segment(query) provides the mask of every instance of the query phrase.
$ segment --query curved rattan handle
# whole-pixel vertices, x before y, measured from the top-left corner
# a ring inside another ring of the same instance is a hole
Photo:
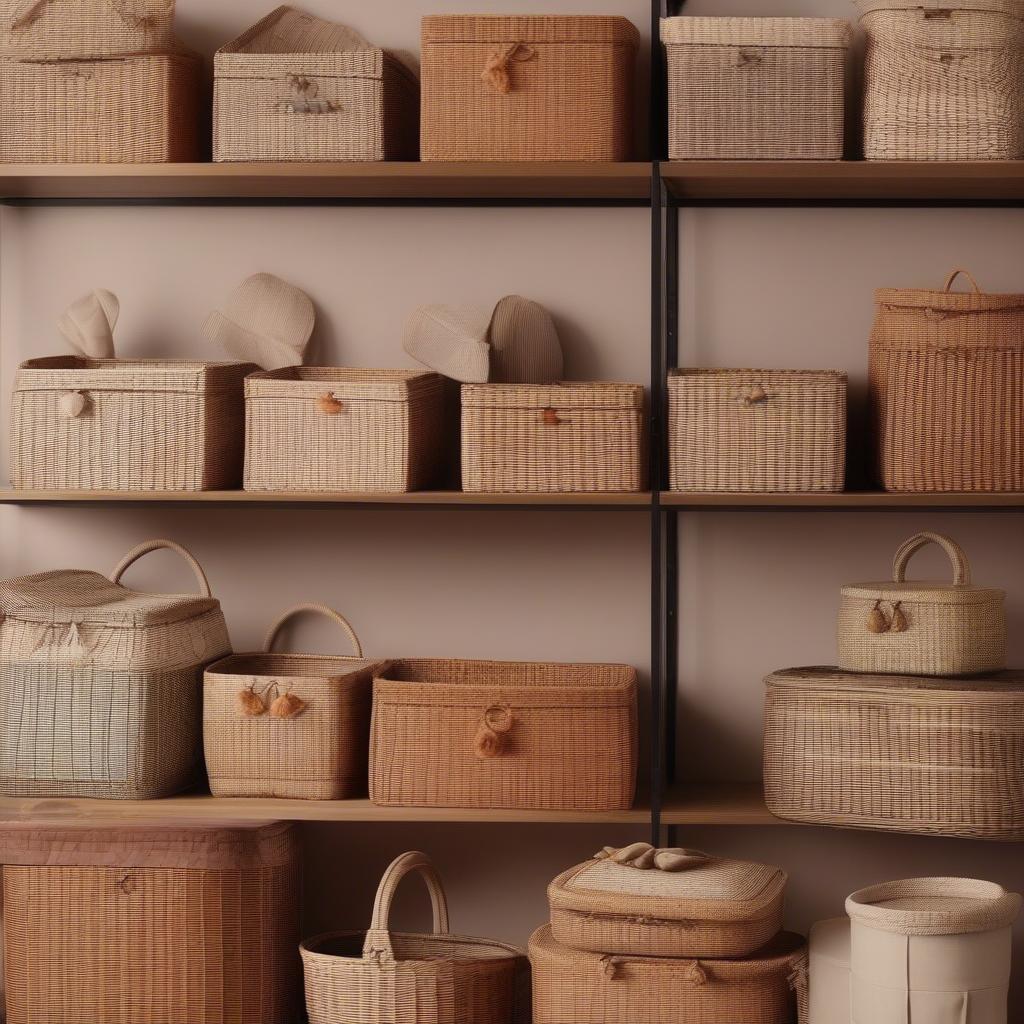
[[[267,653],[272,650],[280,632],[286,623],[299,614],[308,612],[321,615],[330,619],[342,627],[351,641],[356,656],[361,658],[363,654],[362,646],[353,628],[347,619],[337,611],[325,605],[312,603],[298,605],[283,613],[268,631],[264,645],[264,649]]]
[[[981,294],[981,289],[973,275],[967,270],[963,268],[956,268],[949,275],[944,285],[943,291],[949,293],[957,277],[961,275],[965,276],[972,286],[975,294]]]
[[[164,539],[156,539],[141,544],[127,553],[109,576],[113,583],[119,583],[125,571],[143,556],[155,550],[164,549],[172,550],[181,556],[190,566],[198,582],[202,596],[208,598],[212,596],[210,585],[204,571],[193,555],[182,546],[172,541]]]
[[[948,536],[926,531],[909,538],[898,550],[893,561],[893,580],[897,583],[904,583],[906,579],[906,570],[909,560],[917,551],[931,543],[939,545],[945,552],[949,558],[953,568],[953,585],[961,586],[970,584],[970,570],[966,555],[962,548]]]

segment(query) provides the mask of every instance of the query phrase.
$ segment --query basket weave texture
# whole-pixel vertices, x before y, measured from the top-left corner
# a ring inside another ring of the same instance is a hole
[[[808,668],[779,671],[766,679],[764,755],[765,798],[770,811],[782,819],[890,831],[1009,841],[1024,840],[1024,795],[1018,782],[1024,772],[1024,673],[1008,672],[977,680],[942,680],[928,677],[855,674],[832,668]]]
[[[375,682],[370,760],[370,796],[378,805],[597,810],[627,809],[634,800],[637,762],[637,683],[635,669],[619,665],[516,663],[424,659],[395,661]]]
[[[850,39],[849,24],[839,19],[798,18],[676,17],[661,21],[661,37],[667,49],[670,159],[771,159],[839,160],[844,154],[844,90],[846,55]]]
[[[633,104],[635,64],[640,35],[630,22],[622,17],[444,15],[423,18],[421,148],[423,161],[621,161],[630,159],[633,143]]]

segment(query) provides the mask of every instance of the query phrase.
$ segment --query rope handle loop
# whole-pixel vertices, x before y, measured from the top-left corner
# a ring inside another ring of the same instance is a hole
[[[958,276],[962,275],[966,277],[972,287],[975,294],[981,294],[981,289],[977,281],[971,273],[964,268],[956,268],[950,273],[945,282],[943,289],[944,293],[949,293]]]
[[[357,635],[349,621],[339,612],[323,604],[311,603],[304,603],[296,606],[284,612],[268,630],[264,645],[264,652],[271,652],[282,628],[295,617],[303,613],[312,613],[326,617],[342,627],[352,644],[356,657],[363,658],[363,650]]]
[[[924,531],[912,537],[902,544],[895,555],[893,563],[893,581],[897,583],[905,583],[907,566],[912,556],[918,551],[929,544],[936,544],[944,550],[950,561],[953,569],[953,584],[957,586],[968,586],[971,581],[970,570],[966,554],[958,544],[947,536],[929,531]]]
[[[143,543],[134,548],[125,555],[112,572],[110,578],[113,583],[118,584],[127,569],[145,555],[157,550],[164,549],[174,551],[186,561],[192,570],[199,585],[201,595],[206,598],[212,597],[212,592],[206,575],[196,558],[187,550],[175,542],[165,539],[155,539]]]

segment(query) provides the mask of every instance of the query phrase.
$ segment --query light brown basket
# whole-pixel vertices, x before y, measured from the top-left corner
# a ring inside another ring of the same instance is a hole
[[[642,490],[646,482],[644,390],[640,385],[601,382],[542,385],[462,385],[462,460],[463,490],[471,492],[634,492]]]
[[[637,762],[637,682],[635,670],[623,665],[524,663],[423,659],[395,661],[375,682],[370,759],[370,796],[378,805],[516,808],[560,810],[610,810],[630,808],[634,799]]]
[[[858,675],[830,667],[783,670],[768,677],[765,713],[764,782],[767,807],[778,817],[806,822],[891,831],[1009,841],[1024,841],[1024,793],[1018,781],[1024,776],[1024,674],[1012,671],[977,680],[949,680],[912,676]]]
[[[246,381],[246,433],[245,490],[257,491],[342,492],[406,492],[432,486],[443,468],[442,442],[445,432],[445,383],[438,374],[417,371],[303,367],[292,367],[253,374]]]
[[[213,152],[215,161],[360,161],[415,160],[418,154],[419,88],[414,74],[398,59],[377,47],[370,47],[344,27],[320,19],[282,5],[237,39],[218,50],[215,59],[214,120]]]
[[[500,942],[450,935],[447,903],[440,878],[426,855],[414,851],[398,857],[386,870],[377,890],[370,930],[321,934],[302,943],[300,949],[304,965],[307,1013],[312,1024],[529,1024],[529,968],[522,950]],[[412,871],[418,871],[429,891],[433,910],[433,932],[429,935],[391,932],[388,925],[393,894],[401,880]]]
[[[301,982],[298,943],[300,886],[297,838],[291,825],[227,826],[217,823],[172,826],[141,824],[124,829],[4,823],[0,831],[0,859],[3,863],[4,967],[8,1024],[140,1024],[147,1021],[186,1024],[292,1024],[297,1019]]]
[[[854,0],[861,13],[861,24],[868,36],[865,64],[864,149],[868,160],[1012,160],[1024,157],[1024,9],[1018,0]]]
[[[675,491],[760,492],[837,492],[843,490],[845,473],[847,376],[837,371],[682,369],[671,371],[668,380],[670,408],[670,488]]]
[[[869,392],[878,478],[885,490],[915,492],[954,491],[1024,491],[1024,421],[1018,410],[1024,387],[1024,294],[984,294],[967,271],[953,271],[942,291],[883,289],[876,292],[876,314],[870,342]],[[950,292],[953,282],[963,272],[974,286],[969,293]]]
[[[774,159],[839,160],[844,154],[844,90],[846,55],[852,33],[844,20],[823,18],[701,17],[666,18],[661,24],[661,39],[665,43],[668,67],[669,159]]]
[[[422,19],[422,99],[421,148],[423,161],[621,161],[630,159],[633,143],[633,91],[639,35],[634,25],[622,17],[441,15]]]
[[[10,451],[12,484],[17,488],[52,490],[194,491],[238,488],[241,479],[244,438],[243,378],[257,367],[243,363],[211,363],[177,360],[84,359],[73,355],[29,360],[18,368],[12,405]],[[85,402],[68,402],[77,393]]]

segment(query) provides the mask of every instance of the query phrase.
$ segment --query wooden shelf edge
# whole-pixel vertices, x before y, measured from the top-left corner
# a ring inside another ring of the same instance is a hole
[[[819,492],[809,493],[739,493],[704,492],[662,492],[659,497],[660,505],[682,509],[718,508],[723,509],[806,508],[915,508],[938,509],[987,508],[1024,509],[1024,492],[970,492],[897,493],[868,491],[849,491],[836,493]]]
[[[661,814],[663,825],[774,826],[796,824],[775,817],[766,809],[761,783],[682,783],[673,788],[667,798]]]

